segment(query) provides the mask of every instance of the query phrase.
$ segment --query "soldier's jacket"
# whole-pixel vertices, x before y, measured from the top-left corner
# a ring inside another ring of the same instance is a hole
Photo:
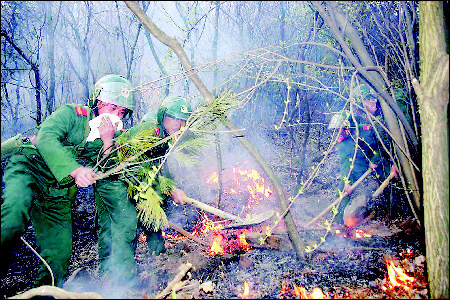
[[[338,141],[338,146],[340,158],[340,171],[341,177],[347,177],[349,173],[351,165],[353,164],[353,168],[349,178],[351,184],[358,179],[368,168],[369,161],[381,167],[381,147],[376,135],[375,130],[369,120],[359,115],[355,115],[356,124],[355,124],[351,116],[348,120],[350,124],[350,135],[342,135]],[[383,130],[378,129],[379,134],[383,137]],[[357,138],[356,126],[359,131],[359,139]],[[353,158],[356,147],[356,156],[353,163]],[[358,144],[356,144],[354,140],[358,140]]]
[[[36,137],[36,147],[49,169],[56,179],[61,184],[66,184],[73,180],[69,173],[82,165],[77,160],[86,142],[86,138],[89,133],[89,120],[93,118],[93,112],[86,106],[69,104],[60,107],[48,117],[44,121],[39,128]]]
[[[155,137],[162,139],[164,137],[162,125],[157,125],[152,118],[151,120],[139,123],[121,134],[121,138],[131,138],[139,132],[145,131],[151,134]],[[152,148],[144,154],[149,158],[153,158],[160,157],[164,156],[167,151],[169,147],[167,142],[163,143]],[[153,165],[159,163],[159,161],[155,161],[150,164]]]

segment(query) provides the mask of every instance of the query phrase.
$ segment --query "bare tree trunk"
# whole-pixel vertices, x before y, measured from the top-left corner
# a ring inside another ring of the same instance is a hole
[[[444,31],[444,20],[443,3],[436,1],[420,1],[419,6],[419,38],[421,66],[420,83],[414,78],[413,85],[418,97],[421,120],[422,138],[422,159],[424,214],[427,266],[429,287],[432,299],[449,299],[449,293],[449,159],[448,105],[449,101],[449,57],[446,47],[446,39]]]
[[[130,9],[134,13],[147,29],[150,32],[159,40],[166,45],[171,48],[178,57],[187,75],[192,81],[204,98],[205,102],[210,103],[214,100],[213,94],[208,90],[199,77],[194,71],[186,54],[177,40],[168,36],[156,26],[146,14],[142,10],[135,1],[125,1],[126,4]],[[301,240],[293,219],[288,209],[287,200],[282,190],[280,183],[271,169],[260,154],[250,143],[244,136],[235,134],[235,137],[239,139],[239,140],[255,159],[267,175],[273,186],[278,198],[281,210],[286,213],[284,217],[285,224],[288,231],[288,235],[298,258],[304,258],[304,245]],[[233,132],[237,132],[237,128],[226,118],[222,122]]]
[[[48,91],[46,103],[46,116],[48,116],[54,111],[55,107],[55,72],[54,49],[54,44],[55,46],[54,37],[53,16],[52,11],[53,1],[45,1],[44,4],[46,8],[46,12],[48,21],[46,28],[47,36],[47,55],[49,66],[49,76]]]
[[[89,46],[87,40],[90,30],[90,26],[92,15],[92,9],[89,2],[85,2],[87,11],[86,22],[86,31],[83,36],[82,36],[80,31],[72,12],[68,9],[68,13],[71,18],[70,26],[71,26],[74,37],[75,37],[74,42],[82,62],[81,71],[77,70],[71,60],[69,55],[65,52],[68,61],[70,65],[84,89],[84,95],[85,99],[89,98],[89,67],[90,62],[89,53]],[[66,51],[64,45],[60,46]]]
[[[301,185],[303,173],[305,168],[305,164],[306,152],[307,142],[309,138],[310,132],[311,115],[310,106],[310,95],[305,95],[304,102],[305,100],[305,109],[304,114],[306,118],[304,123],[306,123],[306,127],[304,133],[303,141],[302,142],[302,146],[299,155],[300,166],[299,167],[299,173],[297,178],[297,182],[300,186]],[[300,96],[300,92],[296,92],[297,97],[298,99]],[[298,100],[297,98],[297,102],[300,102],[299,98]],[[306,93],[301,93],[304,94]]]
[[[147,40],[149,46],[155,60],[160,70],[163,77],[166,77],[165,84],[165,96],[168,96],[170,91],[170,80],[166,71],[157,54],[155,49],[150,35],[148,31],[147,30],[143,33],[145,33]]]
[[[40,80],[39,65],[39,55],[36,61],[38,62],[34,62],[31,57],[27,57],[20,47],[18,47],[12,39],[8,35],[5,31],[1,30],[0,35],[4,36],[6,40],[16,51],[25,61],[30,67],[33,72],[35,80],[35,87],[36,115],[35,120],[37,125],[40,125],[42,120],[42,114],[40,94],[41,86]]]
[[[216,145],[217,162],[218,168],[218,184],[217,195],[216,208],[220,208],[221,197],[223,188],[222,164],[221,145],[220,134],[215,135]],[[214,31],[213,48],[213,61],[217,61],[218,32],[219,20],[219,7],[220,1],[214,1],[215,7]],[[217,68],[215,68],[214,71],[213,84],[214,89],[217,84],[217,79],[218,75]],[[217,96],[217,93],[214,95]]]
[[[36,125],[40,125],[42,121],[42,105],[40,97],[41,95],[41,91],[40,93],[41,87],[41,80],[40,75],[39,66],[33,63],[32,68],[34,74],[35,82],[36,86],[35,87],[36,109]]]

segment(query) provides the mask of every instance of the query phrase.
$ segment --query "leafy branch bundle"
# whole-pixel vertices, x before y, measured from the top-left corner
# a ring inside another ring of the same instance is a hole
[[[136,203],[136,207],[139,213],[139,218],[145,226],[156,231],[160,229],[162,225],[167,224],[167,217],[161,206],[163,202],[163,196],[169,195],[171,190],[176,187],[176,183],[169,178],[160,174],[161,169],[169,155],[173,154],[178,163],[191,167],[197,162],[202,150],[212,142],[211,136],[204,133],[217,133],[217,124],[229,110],[238,106],[238,102],[233,94],[228,92],[220,95],[211,104],[204,106],[199,106],[191,115],[187,121],[185,127],[170,137],[160,138],[154,132],[157,123],[152,122],[152,126],[145,126],[132,134],[126,131],[115,140],[118,146],[117,159],[120,168],[110,174],[121,173],[128,184],[128,194]],[[192,134],[187,135],[188,131]]]

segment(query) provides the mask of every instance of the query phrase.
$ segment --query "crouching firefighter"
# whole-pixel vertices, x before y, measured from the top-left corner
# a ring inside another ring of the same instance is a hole
[[[120,133],[117,129],[122,125],[121,120],[132,112],[134,101],[131,83],[120,75],[106,75],[95,83],[94,90],[87,106],[76,104],[68,104],[60,107],[42,122],[34,137],[24,143],[17,143],[17,153],[11,156],[4,172],[3,202],[1,206],[1,244],[2,254],[10,254],[17,239],[26,231],[30,218],[34,229],[39,253],[51,268],[56,286],[61,287],[67,278],[70,257],[72,250],[72,220],[71,211],[77,191],[77,187],[86,187],[94,184],[94,192],[99,213],[107,209],[118,223],[110,226],[109,229],[113,236],[110,249],[98,249],[103,253],[108,252],[111,259],[116,262],[117,271],[126,270],[123,274],[136,275],[133,246],[137,223],[137,216],[135,208],[127,198],[126,184],[114,177],[96,181],[93,167],[98,158],[113,148],[113,138]],[[36,286],[52,284],[51,272],[42,264],[34,284]]]
[[[145,152],[142,159],[147,162],[142,165],[141,170],[147,170],[146,172],[141,171],[140,174],[147,174],[158,167],[163,163],[163,159],[169,149],[169,137],[173,137],[186,123],[192,111],[189,102],[184,98],[176,96],[169,96],[163,100],[156,113],[152,111],[143,117],[142,122],[133,127],[128,131],[123,133],[120,138],[129,143],[132,138],[143,133],[151,135],[160,144]],[[158,255],[166,251],[161,229],[161,222],[158,215],[154,213],[147,214],[156,218],[146,218],[146,209],[150,209],[150,201],[143,199],[138,199],[136,189],[133,190],[132,197],[140,214],[138,226],[145,235],[150,254]],[[185,192],[177,187],[176,183],[172,180],[168,170],[162,166],[161,170],[153,179],[151,185],[148,189],[152,189],[151,193],[147,192],[148,195],[153,195],[155,203],[160,203],[158,209],[167,210],[167,200],[170,196],[176,204],[184,205]],[[143,176],[138,174],[136,177],[142,182],[147,182]]]

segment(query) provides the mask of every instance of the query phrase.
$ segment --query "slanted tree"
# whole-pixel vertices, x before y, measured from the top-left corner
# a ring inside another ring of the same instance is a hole
[[[224,125],[231,130],[242,144],[250,153],[265,172],[273,185],[274,189],[279,201],[281,211],[285,212],[284,219],[285,224],[288,231],[288,235],[298,258],[304,258],[304,244],[300,237],[291,214],[289,211],[286,197],[278,180],[272,170],[261,155],[244,136],[237,134],[238,130],[230,120],[225,117],[222,121]],[[175,39],[170,37],[155,25],[150,18],[146,15],[135,1],[124,1],[127,5],[143,24],[148,31],[164,44],[171,48],[176,54],[188,76],[202,95],[206,103],[210,104],[214,101],[214,96],[208,89],[198,75],[193,71],[193,67],[180,43]]]

